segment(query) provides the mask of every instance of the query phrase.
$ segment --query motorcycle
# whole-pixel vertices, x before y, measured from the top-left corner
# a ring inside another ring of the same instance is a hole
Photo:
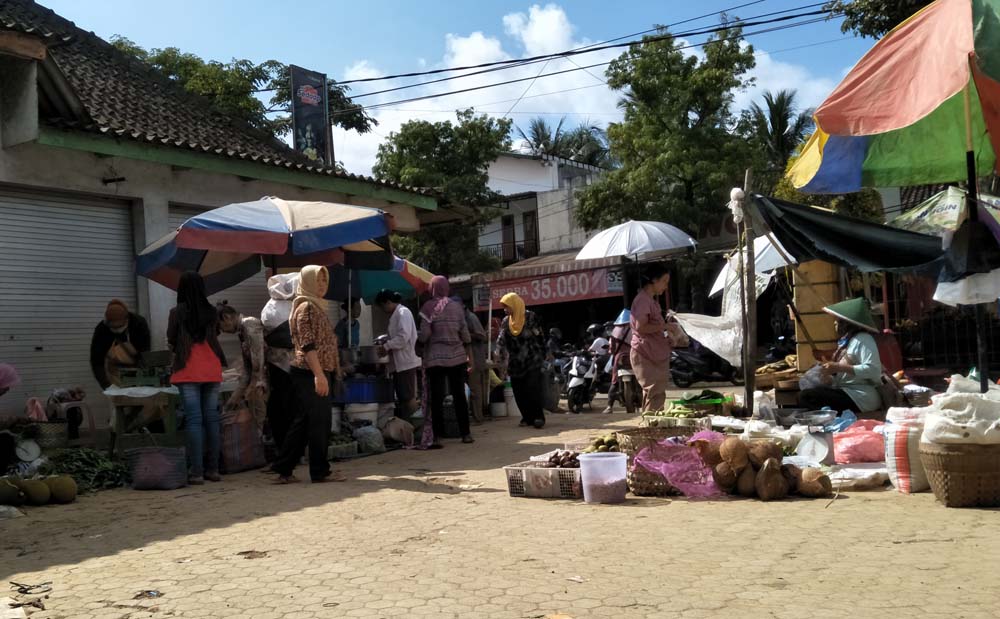
[[[571,361],[568,365],[569,369],[568,373],[569,379],[567,386],[567,405],[570,411],[579,414],[585,406],[590,406],[594,396],[593,386],[597,371],[597,363],[586,351],[581,351],[574,355]]]
[[[631,415],[635,414],[637,410],[641,409],[643,396],[641,387],[639,386],[633,370],[626,368],[621,368],[617,370],[617,377],[620,384],[621,395],[627,414]]]
[[[687,349],[675,349],[671,352],[670,363],[671,376],[675,385],[680,388],[685,389],[698,382],[729,382],[736,386],[743,383],[742,377],[737,368],[724,359],[692,338]]]

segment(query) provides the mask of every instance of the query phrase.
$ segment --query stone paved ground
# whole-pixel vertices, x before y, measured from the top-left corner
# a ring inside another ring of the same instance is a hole
[[[580,502],[508,498],[501,466],[559,446],[567,439],[585,437],[604,425],[630,425],[624,415],[554,416],[544,431],[519,429],[512,418],[475,428],[479,442],[469,447],[452,442],[437,452],[398,452],[345,464],[349,483],[275,487],[256,471],[229,477],[221,484],[161,493],[113,491],[81,499],[74,505],[31,509],[28,517],[0,522],[0,579],[28,583],[51,581],[53,590],[36,618],[103,619],[225,618],[304,619],[335,617],[540,618],[753,617],[996,617],[999,595],[1000,539],[997,512],[944,509],[930,495],[902,496],[890,491],[848,493],[829,505],[827,500],[768,503],[741,500],[697,502],[680,499],[632,499],[622,506],[589,506]],[[163,596],[150,600],[133,599],[142,590],[159,590]]]

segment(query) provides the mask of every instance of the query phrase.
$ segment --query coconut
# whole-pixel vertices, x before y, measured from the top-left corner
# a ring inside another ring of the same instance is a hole
[[[19,506],[23,504],[25,497],[18,485],[17,485],[7,478],[0,478],[0,505],[6,505]]]
[[[769,458],[764,463],[755,480],[755,487],[758,497],[763,501],[779,500],[785,498],[788,493],[788,483],[782,473],[780,461],[775,458]]]
[[[727,492],[732,492],[737,482],[737,476],[727,462],[721,462],[713,468],[713,477],[717,485],[723,490]]]
[[[738,476],[736,489],[738,494],[743,497],[750,498],[754,497],[756,494],[755,483],[757,473],[754,470],[752,466],[747,466]]]
[[[755,441],[750,443],[748,450],[748,457],[750,462],[755,468],[760,469],[768,458],[774,458],[781,460],[783,456],[782,448],[776,443],[772,441],[766,440],[764,441]]]
[[[734,437],[730,437],[725,440],[720,447],[720,453],[723,461],[727,462],[735,473],[741,473],[748,465],[748,450],[746,445],[741,439]]]
[[[50,491],[52,502],[62,504],[70,503],[74,501],[77,496],[78,490],[77,485],[74,479],[66,474],[62,476],[50,477],[44,480]]]
[[[702,439],[690,442],[691,446],[695,448],[705,465],[711,468],[713,468],[723,461],[720,451],[721,443]]]
[[[25,496],[27,504],[37,506],[48,504],[51,494],[49,488],[44,481],[38,480],[22,480],[18,484]]]
[[[833,490],[831,481],[829,477],[818,469],[810,467],[803,470],[800,482],[798,488],[798,492],[803,496],[813,498],[825,497],[831,495]]]
[[[801,480],[802,471],[799,467],[789,464],[781,466],[782,473],[788,483],[789,489],[789,493],[793,493],[797,492],[797,489]]]

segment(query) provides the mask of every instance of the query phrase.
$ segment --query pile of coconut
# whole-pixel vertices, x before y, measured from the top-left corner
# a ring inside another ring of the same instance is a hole
[[[833,492],[830,478],[817,468],[802,468],[789,464],[782,464],[783,450],[779,443],[769,440],[755,440],[748,443],[736,437],[729,437],[722,441],[697,440],[692,442],[705,464],[711,467],[716,484],[726,492],[748,498],[755,497],[763,501],[780,500],[792,495],[814,498],[830,496]]]

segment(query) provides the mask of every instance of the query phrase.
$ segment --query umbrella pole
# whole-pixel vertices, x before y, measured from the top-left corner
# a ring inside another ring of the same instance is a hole
[[[978,198],[976,164],[971,117],[971,94],[968,82],[964,89],[964,109],[967,147],[966,160],[968,179],[967,196],[969,221],[978,222]],[[987,393],[989,381],[989,365],[987,345],[987,316],[984,304],[976,304],[975,309],[975,317],[977,336],[977,365],[980,377],[980,387],[981,393]]]
[[[348,287],[347,310],[346,322],[347,328],[347,347],[349,350],[352,346],[352,324],[353,320],[352,315],[352,274],[351,269],[348,269]]]

